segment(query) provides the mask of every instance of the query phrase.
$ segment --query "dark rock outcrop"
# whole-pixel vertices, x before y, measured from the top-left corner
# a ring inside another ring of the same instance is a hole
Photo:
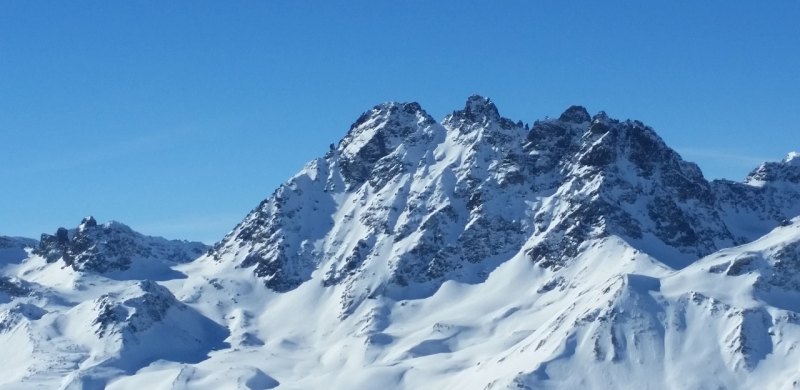
[[[89,271],[99,273],[114,271],[123,271],[129,269],[133,261],[162,261],[170,263],[180,263],[192,260],[205,252],[208,248],[202,243],[179,241],[170,241],[162,238],[145,236],[134,231],[124,224],[113,221],[99,226],[93,217],[86,217],[76,229],[59,228],[54,235],[42,234],[39,244],[33,253],[43,257],[50,263],[61,261],[77,271]]]

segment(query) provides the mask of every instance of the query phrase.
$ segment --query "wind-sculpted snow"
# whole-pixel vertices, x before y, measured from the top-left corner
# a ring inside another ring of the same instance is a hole
[[[636,120],[614,120],[602,111],[592,116],[584,107],[571,106],[559,116],[527,124],[503,117],[490,99],[472,95],[463,107],[437,122],[416,103],[384,103],[364,113],[326,155],[312,161],[263,201],[208,252],[198,244],[145,237],[116,222],[100,225],[88,218],[76,229],[62,229],[36,242],[14,240],[0,276],[0,361],[4,362],[0,388],[216,389],[315,388],[350,389],[551,389],[596,388],[706,389],[797,388],[800,341],[800,153],[756,168],[743,182],[707,181],[697,166],[680,158],[651,128]]]
[[[168,289],[151,281],[130,282],[95,279],[91,289],[80,294],[86,298],[102,293],[99,297],[77,303],[68,301],[76,295],[56,292],[42,285],[15,287],[18,293],[10,302],[0,306],[0,343],[7,347],[0,351],[0,356],[7,365],[3,368],[4,379],[0,381],[0,388],[19,386],[23,388],[40,386],[51,387],[55,384],[68,388],[101,389],[113,378],[133,374],[139,369],[157,361],[168,361],[182,363],[196,363],[206,359],[210,352],[226,347],[224,340],[229,332],[223,327],[177,300]]]
[[[116,376],[135,373],[139,369],[161,359],[181,363],[197,363],[206,359],[211,351],[225,347],[223,341],[229,334],[225,328],[203,316],[193,309],[176,300],[168,289],[154,282],[145,280],[123,290],[106,294],[91,302],[85,302],[67,311],[61,321],[74,321],[66,331],[93,331],[95,339],[88,342],[88,359],[81,365],[81,370],[70,373],[65,379],[67,386],[77,386],[83,388],[103,388],[108,380]]]

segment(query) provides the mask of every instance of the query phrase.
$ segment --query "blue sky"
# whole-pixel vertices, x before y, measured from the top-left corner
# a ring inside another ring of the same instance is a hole
[[[776,160],[800,145],[800,0],[758,2],[746,1],[505,1],[501,2],[455,1],[241,1],[31,2],[11,0],[0,3],[0,234],[32,236],[77,224],[83,215],[122,221],[145,233],[213,242],[219,239],[279,184],[341,137],[361,112],[384,100],[417,101],[437,119],[462,106],[468,94],[478,93],[493,98],[504,116],[528,122],[561,113],[569,104],[583,104],[593,113],[603,109],[613,117],[639,119],[650,125],[688,160],[697,162],[708,177],[740,179],[761,160]]]

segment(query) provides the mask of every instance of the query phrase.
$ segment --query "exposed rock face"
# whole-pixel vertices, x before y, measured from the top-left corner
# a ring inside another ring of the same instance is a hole
[[[734,182],[727,180],[715,180],[712,185],[720,212],[724,217],[727,224],[740,243],[751,241],[765,234],[777,225],[784,224],[790,219],[800,214],[800,158],[800,154],[792,152],[782,162],[771,162],[763,163],[749,174],[743,183]]]
[[[339,157],[338,162],[343,178],[351,190],[368,180],[372,180],[372,184],[378,186],[384,175],[396,175],[403,171],[404,165],[397,149],[401,147],[407,148],[419,143],[429,141],[433,134],[428,128],[436,122],[416,103],[386,103],[375,107],[361,116],[352,126],[347,135],[341,140],[337,149]],[[391,155],[395,158],[385,158]]]
[[[208,248],[202,243],[182,241],[170,241],[162,238],[145,236],[135,232],[126,225],[116,222],[99,225],[93,217],[86,217],[76,229],[59,228],[54,235],[42,234],[39,244],[34,252],[50,262],[62,261],[77,271],[89,271],[99,273],[128,270],[134,261],[164,261],[172,263],[187,262],[201,255]]]
[[[0,334],[11,330],[19,324],[26,321],[34,321],[40,319],[46,312],[45,310],[35,305],[27,303],[16,303],[7,309],[0,311]]]
[[[762,186],[766,185],[773,186],[779,185],[784,183],[792,185],[800,185],[800,153],[794,152],[790,152],[782,162],[767,162],[762,164],[750,173],[745,180],[745,183],[755,186]]]
[[[463,109],[454,112],[438,124],[416,103],[385,103],[361,115],[341,142],[322,159],[314,160],[255,209],[209,253],[220,262],[223,258],[254,270],[273,291],[286,292],[311,279],[315,270],[322,269],[322,284],[348,286],[342,300],[344,309],[367,297],[383,294],[402,296],[428,294],[445,280],[479,282],[504,259],[521,252],[541,267],[556,270],[578,255],[584,242],[613,235],[623,238],[637,249],[653,255],[672,268],[681,268],[718,249],[754,239],[731,220],[729,204],[740,202],[759,204],[765,190],[746,184],[709,183],[695,164],[686,162],[649,127],[638,121],[610,119],[603,111],[592,117],[584,107],[572,106],[556,119],[536,121],[532,127],[502,117],[494,103],[481,96],[470,96]],[[797,164],[784,162],[775,167],[769,164],[751,177],[793,183],[794,173],[781,167]],[[782,204],[763,226],[775,226],[790,213],[782,199],[773,201]],[[366,282],[362,275],[387,266],[391,271],[388,280]],[[791,193],[776,189],[768,198],[792,197]]]
[[[5,277],[0,277],[0,296],[4,294],[9,297],[18,297],[27,295],[32,291],[27,285],[28,283],[22,280]]]
[[[581,106],[577,106],[573,105],[568,108],[565,112],[560,115],[559,121],[564,122],[568,122],[578,124],[588,122],[592,119],[586,108]]]
[[[120,291],[105,294],[92,301],[84,302],[63,314],[64,320],[80,321],[83,328],[94,332],[97,343],[90,351],[89,364],[73,371],[72,377],[64,380],[85,387],[88,383],[94,385],[104,385],[110,373],[131,374],[155,361],[163,360],[185,363],[197,363],[207,358],[209,351],[229,346],[223,340],[229,335],[226,329],[178,300],[167,288],[149,280],[141,280]]]
[[[115,334],[122,334],[128,336],[143,332],[160,322],[166,317],[167,311],[173,308],[177,310],[186,310],[185,306],[175,299],[170,291],[154,282],[146,280],[138,283],[123,294],[121,299],[119,295],[105,295],[97,300],[95,308],[97,315],[92,322],[96,334],[100,337],[105,337]]]
[[[680,267],[695,259],[732,243],[733,238],[717,212],[713,191],[696,165],[684,161],[658,137],[652,129],[637,121],[620,121],[609,119],[603,112],[586,122],[573,106],[557,121],[536,122],[531,130],[526,150],[533,163],[528,177],[544,177],[550,180],[536,183],[539,190],[555,192],[561,212],[553,214],[552,209],[544,208],[538,211],[534,219],[546,238],[531,249],[530,257],[546,266],[556,266],[576,254],[580,244],[588,239],[613,234],[620,236],[646,252],[658,252],[661,246],[677,249],[671,266]],[[571,120],[577,115],[581,121]]]

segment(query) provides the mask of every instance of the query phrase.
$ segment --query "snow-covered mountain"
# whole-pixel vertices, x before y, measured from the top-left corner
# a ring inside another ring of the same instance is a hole
[[[785,223],[794,216],[800,215],[800,158],[800,154],[792,151],[782,162],[771,162],[763,163],[749,174],[743,183],[739,183],[726,180],[719,180],[712,183],[723,215],[726,219],[727,224],[740,242],[750,241],[766,233],[776,225]]]
[[[790,162],[764,165],[785,175],[764,175],[759,188],[751,183],[714,183],[726,197],[719,197],[695,164],[686,162],[642,122],[612,120],[603,112],[591,117],[583,107],[572,106],[557,119],[535,122],[531,128],[501,117],[492,101],[473,95],[463,109],[445,118],[440,126],[415,103],[379,105],[360,117],[334,151],[312,162],[254,210],[211,251],[214,259],[252,268],[273,291],[284,292],[297,287],[321,270],[324,285],[343,284],[351,286],[349,301],[375,293],[397,297],[431,294],[445,280],[479,283],[495,266],[522,251],[533,263],[556,270],[578,254],[586,241],[613,235],[671,267],[679,269],[716,250],[755,239],[758,235],[741,235],[751,221],[731,218],[729,208],[757,205],[747,211],[768,230],[800,212],[793,198],[800,184],[782,179],[798,168]],[[779,180],[786,189],[774,189],[770,183]],[[747,194],[728,193],[745,186]]]
[[[0,388],[54,387],[73,388],[348,388],[437,388],[470,389],[532,388],[792,388],[800,386],[796,368],[800,333],[800,154],[758,167],[742,182],[706,180],[696,165],[685,161],[642,121],[620,120],[573,105],[558,117],[528,124],[504,118],[489,99],[472,95],[462,109],[437,122],[416,103],[384,103],[364,113],[327,155],[312,161],[280,187],[209,251],[200,244],[147,238],[118,223],[99,224],[87,217],[76,230],[61,229],[35,243],[15,244],[16,258],[4,262],[0,284],[0,345],[8,345]]]
[[[168,289],[151,280],[179,279],[187,277],[171,267],[192,260],[206,251],[209,247],[197,242],[175,241],[141,235],[118,221],[99,225],[89,216],[75,229],[59,228],[56,235],[43,234],[40,241],[21,239],[3,239],[4,246],[14,249],[15,256],[5,256],[0,280],[0,358],[4,363],[0,388],[103,388],[109,377],[133,374],[138,369],[161,359],[179,362],[199,362],[213,349],[223,347],[227,330],[176,299]]]
[[[55,235],[43,234],[33,253],[42,257],[49,263],[61,263],[77,271],[99,273],[111,277],[118,277],[130,279],[169,278],[174,272],[170,267],[177,264],[191,261],[207,251],[207,246],[199,242],[171,241],[158,237],[148,237],[134,231],[124,224],[114,221],[99,226],[92,216],[83,219],[78,227],[74,229],[59,228]]]

